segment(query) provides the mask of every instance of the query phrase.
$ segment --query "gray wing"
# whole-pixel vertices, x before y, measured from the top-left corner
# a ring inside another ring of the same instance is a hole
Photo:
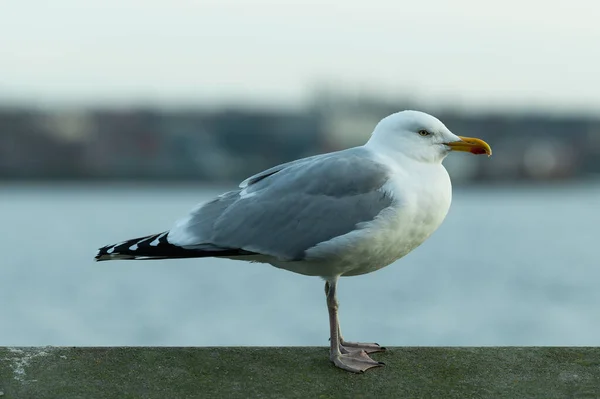
[[[381,211],[391,205],[392,199],[381,188],[388,179],[388,170],[382,165],[374,161],[366,150],[361,147],[302,160],[269,170],[248,179],[244,189],[228,192],[209,202],[200,206],[169,232],[168,241],[174,244],[192,248],[212,247],[237,248],[287,260],[299,260],[303,258],[306,250],[320,243],[353,231],[359,223],[373,220]]]
[[[300,159],[286,163],[278,165],[258,173],[246,179],[239,184],[239,188],[244,188],[257,182],[282,170],[291,166],[308,163],[316,159],[324,158],[334,155],[332,154],[320,154],[322,155],[317,155]]]

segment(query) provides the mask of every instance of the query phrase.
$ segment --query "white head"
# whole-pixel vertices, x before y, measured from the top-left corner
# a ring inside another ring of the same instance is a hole
[[[481,140],[458,136],[452,133],[440,120],[423,112],[407,110],[390,115],[380,121],[375,128],[367,145],[379,152],[385,152],[389,154],[400,154],[419,161],[430,163],[440,163],[452,150],[459,151],[466,151],[476,154],[486,154],[491,155],[491,149],[488,144]]]

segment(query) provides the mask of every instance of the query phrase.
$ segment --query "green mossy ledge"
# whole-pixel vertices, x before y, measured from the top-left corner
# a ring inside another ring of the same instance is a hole
[[[385,362],[385,367],[373,369],[360,376],[337,369],[328,361],[328,349],[321,347],[102,347],[98,348],[76,347],[45,347],[23,348],[0,347],[0,399],[45,398],[122,398],[430,398],[545,398],[600,398],[600,347],[394,347],[383,353],[372,354],[373,358]]]

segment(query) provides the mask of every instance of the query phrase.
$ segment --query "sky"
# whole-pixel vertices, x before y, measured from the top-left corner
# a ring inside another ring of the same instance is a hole
[[[536,108],[594,113],[600,111],[600,2],[579,0],[561,1],[506,0],[501,2],[421,0],[417,1],[377,0],[363,1],[343,0],[321,1],[205,0],[199,1],[167,0],[3,0],[0,4],[0,102],[33,103],[46,106],[107,104],[112,105],[150,104],[171,106],[184,105],[255,104],[293,107],[306,104],[318,89],[329,86],[351,94],[367,93],[432,105],[461,107],[467,109]]]

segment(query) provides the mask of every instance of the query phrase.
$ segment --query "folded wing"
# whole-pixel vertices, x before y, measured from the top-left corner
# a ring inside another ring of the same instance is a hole
[[[383,210],[391,205],[392,200],[382,187],[388,181],[388,171],[385,166],[375,161],[368,150],[360,147],[331,154],[313,157],[276,167],[248,179],[241,185],[242,189],[226,193],[196,208],[190,215],[179,222],[169,233],[167,239],[172,244],[191,249],[198,248],[208,245],[223,248],[237,249],[274,257],[283,260],[302,260],[306,250],[320,243],[356,230],[358,224],[372,220]]]

